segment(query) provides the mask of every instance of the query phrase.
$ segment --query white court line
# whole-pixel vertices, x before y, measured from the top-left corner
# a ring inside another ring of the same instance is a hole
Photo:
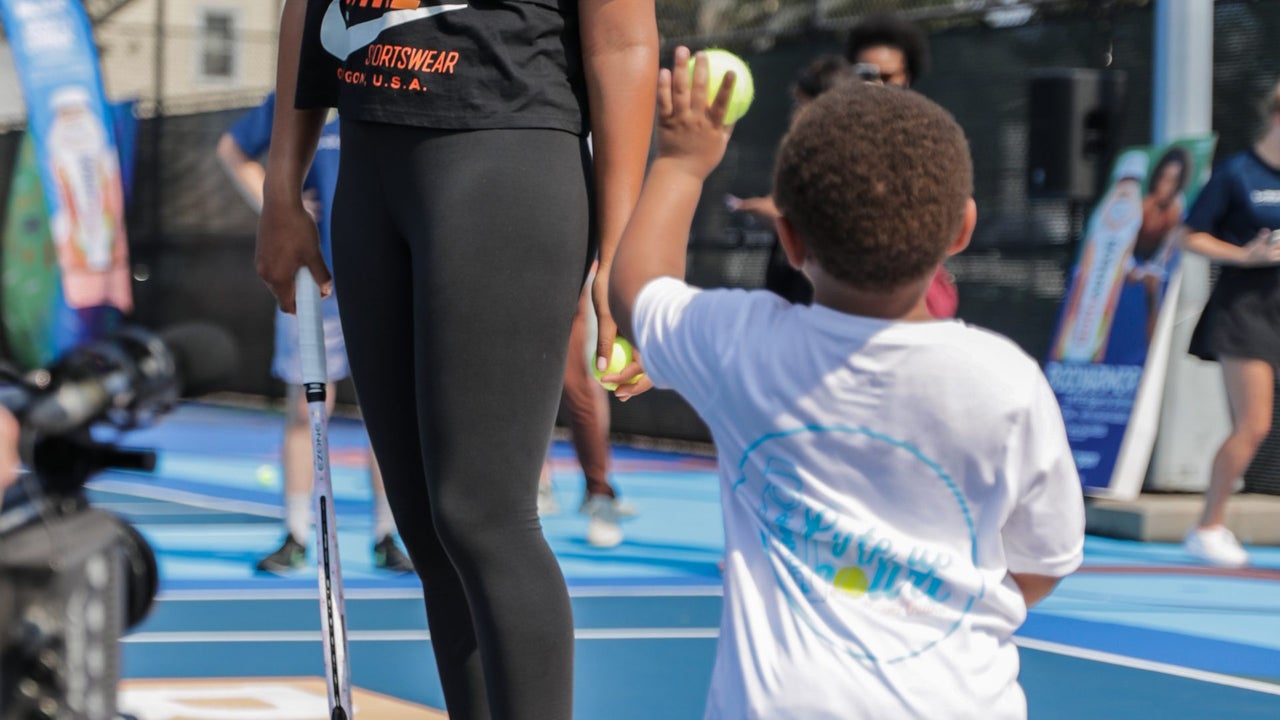
[[[281,518],[283,511],[278,506],[250,501],[223,499],[201,494],[117,480],[96,480],[87,485],[90,489],[108,492],[117,492],[154,500],[161,500],[196,507],[231,513],[235,512],[273,518]]]
[[[198,590],[174,590],[162,591],[158,596],[157,600],[174,602],[247,600],[252,601],[274,601],[315,600],[318,596],[318,589],[230,589],[224,590],[202,589]],[[569,596],[576,598],[612,598],[693,597],[719,597],[723,594],[721,586],[701,586],[596,586],[577,588],[570,587]],[[355,588],[344,591],[347,600],[422,600],[422,591],[408,586],[408,588]]]
[[[631,587],[625,586],[592,586],[576,588],[570,587],[570,597],[719,597],[723,594],[721,585],[684,586],[658,586]]]
[[[315,642],[319,631],[195,631],[191,632],[143,632],[123,637],[120,642],[132,644],[252,643],[269,643]],[[579,640],[667,640],[714,639],[718,637],[718,628],[598,628],[575,630],[575,638]],[[375,642],[430,641],[430,633],[425,630],[408,631],[400,630],[359,630],[347,632],[350,641]]]
[[[1209,683],[1280,696],[1280,684],[1276,684],[1153,661],[1146,660],[1046,641],[1015,636],[1013,641],[1020,647],[1097,662],[1174,676]]]
[[[148,515],[164,516],[174,514],[173,508],[155,503],[129,502],[95,502],[92,507],[118,514],[125,514],[137,516]],[[182,504],[190,509],[186,512],[205,511],[200,514],[211,516],[215,513],[220,513],[224,511],[194,506],[187,503]]]

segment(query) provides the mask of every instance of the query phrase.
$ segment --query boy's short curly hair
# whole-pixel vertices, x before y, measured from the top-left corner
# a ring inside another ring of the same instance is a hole
[[[911,84],[917,83],[929,70],[929,55],[926,35],[915,25],[897,16],[889,14],[881,14],[866,17],[851,30],[847,39],[845,56],[851,62],[857,62],[857,56],[863,51],[871,47],[886,46],[899,49],[903,54],[907,73]]]
[[[802,237],[817,263],[833,277],[859,289],[887,291],[932,273],[959,232],[973,187],[973,168],[965,134],[949,112],[912,90],[866,83],[846,83],[833,88],[804,107],[779,148],[774,177],[774,197],[781,213]]]

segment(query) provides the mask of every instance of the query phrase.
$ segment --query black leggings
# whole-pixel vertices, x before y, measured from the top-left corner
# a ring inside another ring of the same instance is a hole
[[[429,629],[451,720],[571,718],[572,710],[573,629],[568,595],[561,571],[543,536],[536,508],[536,487],[557,411],[571,321],[590,257],[590,158],[583,139],[551,129],[450,132],[343,120],[340,176],[332,216],[335,281],[355,387],[399,531],[424,585]]]

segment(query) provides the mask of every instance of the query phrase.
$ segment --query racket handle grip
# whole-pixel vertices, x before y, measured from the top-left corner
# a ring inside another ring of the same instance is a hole
[[[327,373],[323,319],[321,312],[321,298],[319,289],[309,269],[301,266],[298,271],[295,284],[295,298],[299,337],[299,347],[303,385],[316,383],[323,385],[327,383]]]

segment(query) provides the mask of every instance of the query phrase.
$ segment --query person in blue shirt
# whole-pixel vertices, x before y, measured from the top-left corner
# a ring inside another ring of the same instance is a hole
[[[280,573],[304,565],[312,520],[312,467],[307,404],[301,391],[301,376],[296,315],[286,314],[276,307],[272,374],[287,384],[286,419],[282,448],[286,537],[281,547],[259,560],[258,571]],[[265,169],[256,159],[264,154],[270,142],[275,96],[273,92],[263,103],[245,114],[222,135],[217,146],[217,157],[245,199],[255,211],[261,212]],[[324,126],[315,157],[305,182],[308,209],[316,221],[326,262],[331,262],[328,217],[337,181],[340,145],[339,124],[335,114]],[[370,472],[374,498],[374,565],[380,568],[403,573],[413,572],[413,564],[394,542],[395,525],[383,486],[379,465],[370,451]],[[327,396],[331,411],[335,396],[334,382],[350,375],[335,293],[322,300],[329,386]]]
[[[1272,232],[1280,229],[1280,86],[1275,87],[1265,106],[1265,133],[1253,147],[1220,163],[1187,215],[1183,247],[1221,265],[1221,273],[1194,332],[1189,349],[1193,355],[1221,363],[1232,420],[1232,431],[1216,453],[1201,518],[1185,539],[1185,549],[1197,558],[1218,566],[1239,567],[1249,564],[1247,553],[1223,523],[1226,502],[1236,480],[1243,475],[1270,429],[1273,410],[1275,367],[1280,361],[1280,244],[1271,239]]]

